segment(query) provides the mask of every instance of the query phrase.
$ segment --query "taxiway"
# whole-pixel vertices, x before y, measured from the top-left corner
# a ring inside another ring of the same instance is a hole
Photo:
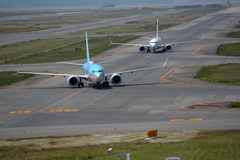
[[[198,103],[226,101],[233,100],[240,100],[240,87],[228,85],[217,85],[200,81],[196,83],[190,80],[186,83],[177,83],[182,76],[187,77],[190,73],[181,71],[170,71],[174,68],[208,65],[223,63],[240,63],[240,57],[225,57],[215,55],[218,44],[227,43],[240,42],[240,39],[226,38],[227,32],[234,30],[234,25],[240,20],[239,12],[234,12],[230,9],[228,10],[208,15],[197,19],[182,27],[176,27],[160,32],[160,34],[178,36],[168,40],[169,42],[176,41],[186,41],[192,39],[200,39],[205,32],[205,37],[203,41],[180,45],[174,45],[172,51],[164,53],[139,53],[138,48],[122,46],[115,48],[93,58],[94,61],[117,59],[116,61],[109,63],[103,65],[107,73],[127,69],[141,68],[163,64],[167,56],[170,56],[166,68],[162,68],[149,71],[123,75],[123,80],[122,84],[99,89],[95,89],[91,83],[86,83],[86,88],[70,88],[66,83],[67,79],[63,77],[49,77],[37,76],[26,82],[21,82],[20,86],[11,87],[0,90],[0,139],[35,137],[70,135],[76,135],[98,133],[124,132],[133,131],[142,131],[155,129],[162,130],[195,129],[240,129],[240,110],[222,110],[218,109],[212,110],[201,110],[181,109],[182,106]],[[79,73],[81,69],[77,66],[66,65],[54,63],[47,64],[28,64],[19,66],[21,70],[41,71],[46,70],[55,70],[66,73]],[[0,66],[0,70],[13,70],[11,65]],[[185,121],[169,121],[174,119],[185,119]],[[136,43],[143,41],[141,38],[133,42]],[[201,118],[201,120],[192,120],[190,119]],[[170,76],[174,74],[174,78]]]

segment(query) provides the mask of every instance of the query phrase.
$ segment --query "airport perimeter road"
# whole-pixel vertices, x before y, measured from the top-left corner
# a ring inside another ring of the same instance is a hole
[[[219,44],[233,42],[240,42],[240,39],[225,38],[228,31],[232,31],[234,26],[239,20],[239,8],[236,13],[231,9],[224,12],[209,15],[190,22],[187,26],[179,27],[169,30],[160,32],[170,36],[175,35],[178,36],[168,40],[169,42],[186,41],[196,39],[200,39],[204,33],[206,33],[203,41],[174,46],[172,51],[165,53],[139,53],[137,47],[131,47],[121,46],[93,58],[94,61],[103,61],[113,59],[118,60],[103,65],[107,73],[123,70],[134,69],[158,65],[162,65],[168,56],[170,56],[166,68],[162,68],[154,70],[122,75],[123,80],[121,85],[115,86],[112,85],[107,88],[95,89],[93,84],[86,82],[86,88],[71,88],[66,84],[67,78],[61,77],[50,77],[38,76],[26,81],[29,85],[17,87],[12,87],[0,90],[0,139],[51,136],[91,134],[94,133],[103,133],[137,131],[142,131],[155,129],[164,130],[199,129],[240,129],[240,110],[220,109],[213,109],[191,110],[180,108],[184,106],[197,103],[220,102],[234,100],[240,100],[240,86],[223,85],[213,84],[195,80],[191,75],[193,71],[183,69],[179,70],[180,67],[193,68],[197,66],[224,63],[240,62],[240,57],[227,57],[214,55]],[[79,74],[79,66],[75,66],[53,63],[51,64],[31,64],[18,66],[22,70],[40,71],[49,70],[56,70],[62,72]],[[10,66],[0,66],[0,70],[9,70]],[[139,39],[133,42],[147,41],[144,39]],[[187,82],[182,82],[184,77]]]

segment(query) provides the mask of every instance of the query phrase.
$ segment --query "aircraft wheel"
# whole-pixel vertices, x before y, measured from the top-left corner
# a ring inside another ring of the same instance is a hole
[[[78,83],[78,88],[83,88],[84,87],[84,83],[82,82],[80,83]]]
[[[100,83],[97,83],[97,89],[100,89]]]

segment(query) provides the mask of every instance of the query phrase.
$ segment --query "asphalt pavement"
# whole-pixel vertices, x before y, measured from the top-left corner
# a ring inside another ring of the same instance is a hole
[[[165,130],[208,129],[240,129],[240,110],[205,109],[201,110],[187,109],[180,108],[183,106],[197,103],[220,102],[234,100],[240,100],[240,86],[212,84],[200,81],[197,84],[192,81],[193,77],[189,76],[193,72],[185,72],[184,67],[189,68],[193,67],[224,63],[240,63],[240,57],[227,57],[215,55],[218,44],[240,42],[240,39],[226,38],[227,32],[235,30],[234,27],[239,21],[239,10],[228,9],[227,11],[223,11],[205,16],[192,21],[187,24],[169,29],[160,32],[160,35],[169,36],[177,36],[166,40],[164,43],[201,39],[202,35],[206,34],[202,41],[179,45],[174,45],[171,51],[164,53],[159,52],[155,53],[140,53],[137,47],[119,46],[91,59],[95,61],[118,60],[103,65],[107,73],[116,71],[150,67],[163,64],[167,57],[169,58],[166,68],[162,68],[129,74],[122,75],[123,80],[121,85],[110,85],[110,87],[101,87],[101,89],[96,89],[92,83],[85,82],[85,88],[76,88],[67,86],[67,78],[61,77],[38,76],[9,87],[0,90],[0,139],[35,137],[70,135],[78,135],[98,133],[107,133],[137,131],[145,131],[154,129]],[[77,66],[65,65],[57,63],[48,63],[46,64],[29,64],[17,66],[22,70],[40,71],[49,70],[57,71],[66,73],[81,74],[81,69]],[[0,70],[13,70],[13,65],[1,65]],[[131,43],[139,43],[147,40],[139,38]],[[182,77],[188,79],[187,84],[182,81]],[[21,41],[21,37],[15,41]],[[10,42],[2,42],[1,44]],[[177,70],[182,67],[183,69]]]

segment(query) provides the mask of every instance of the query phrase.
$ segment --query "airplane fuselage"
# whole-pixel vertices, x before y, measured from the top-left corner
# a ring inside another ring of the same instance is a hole
[[[104,68],[101,66],[90,61],[91,62],[87,62],[83,65],[82,69],[85,74],[86,74],[88,78],[87,79],[92,82],[99,83],[97,82],[102,82],[104,79]]]
[[[162,40],[160,39],[162,38],[156,37],[158,38],[154,38],[150,40],[149,44],[151,49],[153,50],[161,48],[161,44],[160,44]]]

